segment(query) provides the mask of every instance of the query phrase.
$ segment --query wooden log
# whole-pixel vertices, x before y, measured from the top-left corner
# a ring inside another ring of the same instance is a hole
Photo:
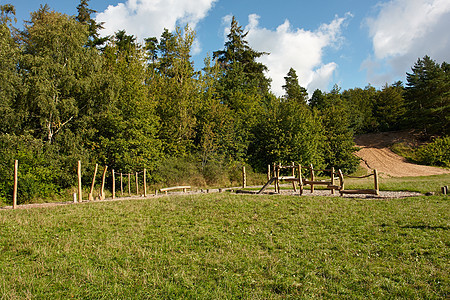
[[[131,175],[132,174],[128,173],[128,194],[131,195]]]
[[[271,170],[270,163],[268,166],[267,179],[269,181],[271,177]]]
[[[362,190],[342,190],[340,191],[341,195],[344,194],[369,194],[378,195],[378,192],[375,190],[369,189],[366,189]]]
[[[280,177],[281,167],[281,163],[279,163],[277,167],[277,193],[280,193],[281,192],[280,185]]]
[[[344,177],[342,172],[339,168],[338,172],[339,180],[340,189],[338,190],[343,190],[344,188]]]
[[[123,196],[123,173],[120,173],[120,184],[121,192],[121,196]]]
[[[259,194],[263,193],[270,184],[274,181],[275,181],[275,177],[272,177],[272,178],[268,180],[268,182],[256,193]]]
[[[17,200],[18,182],[18,160],[15,160],[14,167],[14,177],[13,194],[13,209],[16,209],[17,205]]]
[[[313,166],[314,165],[310,164],[310,182],[314,182],[314,178],[315,179]],[[315,192],[314,191],[314,184],[312,183],[307,183],[311,185],[311,193]]]
[[[334,186],[335,185],[334,178],[334,167],[332,167],[331,170],[331,177],[330,186]],[[331,190],[331,194],[335,194],[335,192],[333,188]]]
[[[139,195],[139,191],[138,176],[138,172],[135,173],[136,188],[136,194]]]
[[[112,199],[115,199],[115,172],[113,168],[112,171]]]
[[[175,186],[173,187],[162,188],[158,190],[161,192],[165,192],[167,194],[168,191],[176,190],[180,189],[184,191],[182,192],[186,192],[187,189],[191,189],[191,186]]]
[[[292,162],[292,175],[295,179],[295,164],[296,163]],[[294,192],[297,192],[296,183],[297,180],[293,181],[292,180],[293,188]]]
[[[242,184],[243,188],[246,188],[246,173],[245,166],[243,166],[242,169]]]
[[[82,197],[82,180],[81,165],[81,161],[78,161],[77,169],[78,183],[78,200],[81,204],[82,200],[83,202]]]
[[[93,201],[94,200],[93,195],[94,188],[95,184],[95,180],[98,168],[98,164],[96,164],[95,167],[94,173],[91,186],[90,192],[88,196],[88,200],[91,201]]]
[[[146,178],[146,170],[144,167],[143,176],[143,183],[144,193],[144,197],[147,197],[147,193]]]
[[[330,185],[330,181],[322,181],[314,180],[316,181],[305,180],[304,182],[305,184],[316,185]]]
[[[277,190],[277,174],[276,169],[276,165],[274,162],[273,167],[273,177],[276,178],[274,184],[274,191],[276,194]]]
[[[378,173],[376,169],[375,168],[373,172],[374,176],[374,186],[376,193],[376,195],[379,195],[379,186]]]
[[[108,166],[105,166],[104,171],[102,177],[102,181],[100,195],[100,200],[105,200],[104,187],[106,178],[106,174]]]
[[[299,181],[300,195],[304,194],[303,193],[303,184],[302,173],[301,166],[299,163],[298,168],[298,172],[299,176],[298,179]]]

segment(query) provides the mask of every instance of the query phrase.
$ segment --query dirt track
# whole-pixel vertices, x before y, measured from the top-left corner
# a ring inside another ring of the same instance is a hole
[[[417,176],[423,176],[436,175],[450,173],[450,170],[434,167],[413,164],[408,162],[402,157],[392,152],[388,147],[395,142],[406,141],[410,140],[414,137],[409,132],[391,132],[389,133],[376,133],[360,135],[355,138],[356,145],[362,149],[355,154],[362,158],[361,164],[364,168],[371,169],[377,169],[380,174],[382,175],[394,177]]]

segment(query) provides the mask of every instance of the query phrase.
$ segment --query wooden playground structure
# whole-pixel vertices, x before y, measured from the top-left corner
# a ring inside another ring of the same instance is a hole
[[[302,174],[302,165],[293,163],[289,165],[274,164],[272,173],[268,165],[268,181],[256,194],[262,194],[272,183],[274,186],[275,193],[280,193],[280,181],[292,182],[294,192],[297,192],[297,184],[299,189],[300,195],[302,195],[306,186],[309,185],[312,194],[316,185],[324,186],[331,191],[331,194],[335,194],[336,189],[341,195],[348,194],[364,194],[379,195],[379,180],[377,170],[373,170],[373,173],[365,176],[344,176],[340,169],[336,171],[333,166],[331,169],[314,169],[312,164],[308,167],[303,167],[303,168],[308,170],[309,178],[304,178]],[[350,178],[365,178],[374,176],[374,189],[348,190],[345,189],[344,180],[345,177]],[[316,176],[316,172],[326,173],[330,174],[329,179],[317,180]],[[289,175],[284,175],[282,174],[284,170],[288,170]]]

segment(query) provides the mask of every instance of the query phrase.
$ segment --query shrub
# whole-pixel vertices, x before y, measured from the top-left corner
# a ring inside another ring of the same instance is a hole
[[[420,163],[437,166],[450,167],[450,136],[445,136],[447,137],[437,138],[432,142],[428,144],[421,146],[417,151],[417,158]]]

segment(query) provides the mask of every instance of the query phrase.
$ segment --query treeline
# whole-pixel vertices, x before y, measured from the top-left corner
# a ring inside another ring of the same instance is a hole
[[[54,195],[75,185],[76,161],[81,160],[87,174],[96,162],[125,173],[146,168],[153,182],[186,183],[197,185],[226,185],[238,180],[237,166],[245,164],[258,172],[266,170],[267,164],[275,162],[288,163],[292,161],[324,167],[338,167],[349,174],[358,166],[353,139],[355,133],[415,127],[430,132],[448,134],[449,80],[448,63],[440,66],[428,57],[418,60],[408,77],[406,89],[400,82],[377,90],[372,87],[342,91],[336,85],[329,94],[316,90],[310,100],[305,88],[299,85],[296,71],[291,69],[285,78],[285,96],[277,97],[270,92],[270,80],[265,76],[266,66],[258,62],[258,58],[268,54],[253,50],[246,41],[246,34],[234,17],[224,49],[213,52],[212,57],[206,57],[202,71],[195,70],[190,54],[195,34],[189,27],[177,28],[175,32],[164,31],[159,38],[149,37],[142,43],[122,30],[109,37],[100,37],[98,32],[103,27],[90,16],[95,12],[88,7],[88,0],[80,0],[77,16],[67,16],[44,6],[32,13],[23,30],[14,29],[14,6],[1,5],[0,36],[0,199],[7,199],[11,193],[12,161],[17,158],[20,162],[20,180],[19,193],[22,199]]]

